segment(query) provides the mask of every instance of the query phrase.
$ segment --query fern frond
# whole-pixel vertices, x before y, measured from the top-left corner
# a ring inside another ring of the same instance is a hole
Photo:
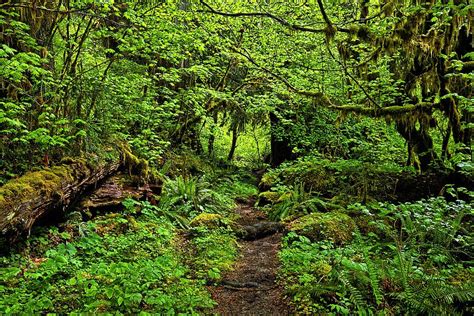
[[[367,305],[364,299],[364,295],[361,293],[359,289],[352,285],[348,278],[347,272],[346,271],[342,271],[339,275],[340,280],[348,291],[349,291],[349,299],[350,297],[352,303],[359,309],[357,310],[366,310]]]

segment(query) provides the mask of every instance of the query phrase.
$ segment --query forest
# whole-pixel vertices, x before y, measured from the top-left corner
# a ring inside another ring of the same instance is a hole
[[[474,3],[469,0],[74,0],[2,0],[0,4],[0,315],[34,314],[249,315],[474,315],[474,39]]]

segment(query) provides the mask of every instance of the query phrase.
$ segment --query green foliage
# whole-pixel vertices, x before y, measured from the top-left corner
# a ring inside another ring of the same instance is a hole
[[[455,203],[439,198],[398,205],[371,201],[396,201],[400,179],[414,179],[414,168],[454,172],[456,181],[472,184],[473,171],[472,146],[472,52],[468,52],[473,6],[467,1],[320,1],[316,4],[275,1],[143,1],[39,0],[31,2],[8,1],[0,6],[0,184],[23,174],[17,181],[0,188],[0,206],[13,224],[22,224],[11,202],[58,194],[59,181],[70,173],[55,166],[64,157],[86,157],[98,163],[109,157],[118,144],[128,144],[136,155],[126,155],[126,165],[147,179],[155,176],[155,168],[165,183],[156,205],[143,201],[125,200],[122,214],[112,214],[59,231],[53,230],[28,240],[23,253],[0,259],[0,313],[135,313],[190,314],[210,312],[213,303],[203,286],[209,280],[217,280],[236,257],[235,237],[229,229],[233,199],[251,200],[259,194],[251,178],[234,168],[231,176],[215,170],[220,165],[256,168],[287,161],[262,177],[260,200],[270,202],[266,207],[271,220],[292,220],[293,231],[284,241],[282,278],[301,312],[311,314],[421,314],[472,313],[466,302],[472,299],[472,202],[473,193],[467,189],[444,188]],[[189,245],[195,259],[176,251]],[[190,227],[189,240],[178,233]],[[43,165],[44,171],[26,172]],[[209,162],[199,156],[207,152]]]
[[[159,201],[159,208],[168,210],[185,217],[190,218],[194,217],[203,212],[216,213],[224,213],[232,208],[234,202],[230,198],[218,192],[211,188],[211,183],[206,181],[204,178],[178,176],[176,179],[167,179],[164,184],[163,191]]]
[[[283,220],[288,217],[301,216],[320,210],[326,210],[326,203],[321,199],[306,192],[304,187],[301,183],[294,188],[286,186],[278,186],[272,191],[263,192],[260,197],[270,198],[269,199],[272,203],[268,212],[269,218],[273,220]]]
[[[216,177],[217,185],[217,189],[220,193],[228,196],[233,199],[242,200],[246,200],[257,197],[258,193],[258,188],[255,186],[256,180],[254,176],[244,171],[235,170],[229,175],[224,174],[222,175],[217,174]]]
[[[230,270],[237,256],[237,245],[236,238],[231,229],[226,227],[212,228],[204,226],[199,226],[193,229],[195,236],[192,240],[193,251],[189,254],[193,255],[189,259],[192,263],[195,272],[198,277],[210,280],[211,281],[216,281],[220,279],[223,272]]]
[[[6,313],[75,312],[104,312],[137,313],[143,311],[163,313],[185,313],[196,314],[200,311],[211,308],[214,304],[202,286],[203,281],[191,278],[192,270],[185,264],[175,240],[176,234],[175,229],[164,217],[150,216],[144,211],[137,219],[129,215],[111,214],[88,223],[81,223],[76,227],[60,233],[51,229],[47,235],[40,235],[28,241],[27,253],[21,256],[21,268],[12,268],[19,255],[2,258],[2,265],[0,310]],[[47,243],[47,251],[40,251],[37,246]]]
[[[333,198],[339,196],[345,200],[362,200],[366,201],[372,199],[381,200],[394,198],[393,193],[400,177],[404,176],[409,177],[413,174],[412,169],[401,167],[393,163],[377,164],[369,163],[358,160],[346,160],[340,159],[333,161],[322,158],[317,155],[309,155],[294,161],[285,163],[265,174],[261,181],[261,185],[268,187],[273,191],[283,193],[289,191],[288,196],[304,201],[310,199],[310,194],[305,192],[311,192],[322,197]]]
[[[370,206],[354,205],[350,207],[354,215],[368,217],[369,226],[374,229],[357,233],[355,239],[341,247],[329,240],[321,240],[314,242],[305,237],[292,232],[285,237],[280,258],[282,263],[281,278],[297,310],[305,314],[323,313],[350,314],[427,314],[436,315],[450,313],[468,313],[472,311],[467,303],[474,298],[474,275],[468,261],[472,256],[472,223],[465,220],[472,215],[473,205],[462,201],[448,202],[441,198],[396,205],[385,203]]]

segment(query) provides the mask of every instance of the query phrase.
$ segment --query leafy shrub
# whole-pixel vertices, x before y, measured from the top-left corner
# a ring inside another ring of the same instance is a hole
[[[231,229],[222,227],[216,228],[208,228],[204,226],[199,226],[193,230],[195,235],[191,242],[194,251],[191,251],[189,259],[198,278],[202,278],[214,281],[220,279],[222,273],[231,269],[237,255],[237,245],[236,238]]]
[[[393,199],[395,190],[398,180],[402,174],[410,174],[411,169],[399,167],[393,164],[380,164],[376,165],[355,160],[340,160],[332,161],[315,156],[308,156],[292,162],[288,162],[275,169],[271,170],[262,177],[261,186],[265,188],[277,188],[280,186],[290,186],[298,188],[301,184],[306,192],[312,192],[324,197],[331,198],[337,196],[341,196],[344,200],[367,201],[373,199]]]
[[[306,215],[319,210],[326,210],[328,204],[319,197],[315,196],[310,193],[306,192],[304,186],[300,184],[294,187],[292,186],[278,186],[272,189],[276,190],[263,192],[258,196],[262,199],[263,198],[271,202],[268,213],[270,219],[275,220],[283,220],[290,217]]]
[[[42,235],[31,239],[31,246],[47,242],[46,252],[39,252],[34,248],[26,248],[25,256],[13,253],[10,257],[1,257],[0,280],[0,310],[4,313],[23,313],[32,314],[53,312],[58,313],[80,312],[94,313],[103,312],[136,313],[147,311],[155,313],[172,314],[179,313],[194,314],[211,308],[215,305],[203,285],[207,281],[194,278],[195,274],[206,276],[208,265],[198,266],[206,271],[196,271],[186,265],[178,247],[175,243],[176,235],[175,230],[167,219],[153,213],[149,214],[150,208],[144,208],[136,219],[128,213],[123,215],[115,214],[97,218],[93,222],[79,224],[71,233],[52,231],[46,236]]]
[[[355,215],[368,217],[368,225],[376,228],[364,234],[356,233],[356,239],[342,247],[328,240],[321,240],[313,242],[308,238],[291,232],[285,237],[280,257],[282,268],[280,276],[298,311],[305,314],[330,313],[347,315],[352,314],[412,314],[429,315],[473,313],[472,306],[468,304],[474,297],[474,272],[469,265],[472,255],[472,228],[473,204],[461,201],[448,202],[442,198],[433,199],[397,205],[382,203],[369,206],[353,205],[349,208]]]
[[[217,180],[216,187],[219,192],[228,196],[233,199],[246,200],[258,196],[258,190],[255,185],[256,179],[253,178],[253,176],[236,174],[231,174],[233,175],[221,177]]]

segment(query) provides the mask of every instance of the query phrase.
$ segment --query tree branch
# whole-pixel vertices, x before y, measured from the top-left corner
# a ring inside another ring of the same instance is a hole
[[[421,102],[417,104],[409,104],[401,106],[390,106],[379,108],[372,108],[360,106],[353,105],[335,106],[331,106],[330,108],[346,112],[351,112],[365,115],[375,117],[379,117],[389,115],[403,114],[419,110],[428,109],[433,108],[437,104],[428,102]]]
[[[203,0],[200,0],[200,3],[207,8],[208,11],[203,10],[199,10],[196,12],[211,13],[223,16],[232,17],[264,17],[269,18],[289,28],[294,30],[315,33],[327,33],[327,28],[321,29],[316,29],[303,26],[291,23],[284,19],[271,13],[265,12],[240,12],[232,13],[219,11],[215,9]],[[351,29],[343,28],[337,28],[333,26],[334,31],[338,31],[348,33],[352,33]]]
[[[322,0],[317,0],[318,5],[321,13],[326,24],[329,29],[334,31],[335,32],[336,30],[334,26],[331,22],[326,12],[322,3]]]
[[[323,93],[318,91],[314,91],[302,90],[292,85],[287,79],[280,75],[275,73],[269,69],[263,66],[258,64],[248,53],[246,54],[242,52],[235,49],[231,49],[236,53],[244,57],[251,63],[268,74],[281,82],[291,91],[298,94],[308,97],[316,98],[323,101],[328,106],[335,106],[331,101],[328,96]]]

